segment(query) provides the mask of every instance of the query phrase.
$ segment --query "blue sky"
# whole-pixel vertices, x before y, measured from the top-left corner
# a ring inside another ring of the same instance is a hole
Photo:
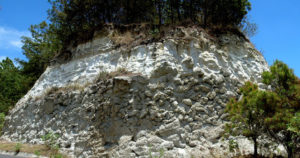
[[[252,4],[252,10],[249,15],[252,21],[258,24],[258,34],[251,39],[258,50],[262,51],[269,64],[272,64],[277,59],[282,60],[295,70],[295,73],[300,77],[300,0],[288,0],[284,1],[280,0],[249,0]],[[46,19],[47,17],[47,10],[50,6],[47,0],[0,0],[0,4],[1,8],[0,13],[0,60],[7,56],[11,58],[19,58],[24,59],[21,49],[22,44],[20,41],[20,37],[24,35],[26,36],[30,35],[28,29],[31,24],[37,24]]]
[[[20,36],[30,36],[28,29],[31,24],[37,24],[46,19],[47,17],[47,10],[50,6],[47,0],[0,0],[0,8],[1,6],[0,15],[0,60],[6,57],[13,58],[11,59],[17,58],[26,59],[22,54],[22,50],[21,49],[22,45]]]
[[[251,39],[254,44],[258,50],[262,51],[262,52],[270,65],[277,59],[281,60],[288,64],[295,71],[296,75],[300,77],[300,0],[284,0],[286,1],[278,0],[249,0],[252,4],[252,10],[250,13],[251,18],[258,26],[258,34]]]

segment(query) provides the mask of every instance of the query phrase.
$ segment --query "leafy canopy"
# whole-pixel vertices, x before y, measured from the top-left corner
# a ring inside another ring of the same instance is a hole
[[[267,91],[259,90],[257,85],[248,82],[241,88],[242,98],[237,101],[233,99],[227,104],[227,110],[231,122],[228,127],[229,133],[237,135],[241,134],[253,140],[254,142],[255,155],[257,155],[257,138],[263,135],[267,135],[275,141],[284,145],[288,153],[289,158],[294,156],[296,151],[300,149],[299,143],[300,139],[299,127],[300,111],[300,94],[298,78],[294,75],[293,70],[289,68],[286,64],[280,61],[276,61],[270,68],[270,71],[264,72],[262,75],[264,84],[271,86],[271,90]]]
[[[29,88],[28,84],[28,80],[25,76],[21,74],[20,70],[16,67],[14,66],[13,61],[11,61],[8,57],[0,62],[0,109],[0,113],[7,113],[10,108],[11,107],[26,93]]]
[[[162,25],[175,24],[188,20],[192,22],[206,27],[207,26],[219,25],[224,27],[229,26],[237,27],[242,22],[249,10],[251,10],[251,3],[247,0],[108,0],[49,0],[53,7],[48,12],[50,21],[54,27],[54,31],[64,43],[69,44],[76,39],[80,41],[85,41],[91,39],[95,31],[101,30],[104,24],[111,23],[117,25],[126,24],[147,23],[158,27]]]

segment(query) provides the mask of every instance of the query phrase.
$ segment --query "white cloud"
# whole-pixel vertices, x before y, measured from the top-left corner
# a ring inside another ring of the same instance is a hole
[[[6,59],[6,56],[0,56],[0,62],[5,59]]]
[[[14,46],[18,48],[21,48],[23,44],[20,40],[18,41],[10,41],[10,43],[13,47]]]
[[[21,37],[24,36],[28,36],[30,35],[28,31],[21,31],[14,29],[0,26],[0,49],[20,49],[22,46]]]

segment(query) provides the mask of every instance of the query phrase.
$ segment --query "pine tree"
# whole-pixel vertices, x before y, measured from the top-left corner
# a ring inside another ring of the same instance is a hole
[[[299,135],[295,132],[289,130],[289,126],[291,120],[295,117],[297,117],[297,112],[300,112],[300,105],[299,92],[296,87],[298,83],[298,79],[294,74],[292,69],[290,69],[287,65],[282,62],[277,60],[271,67],[269,72],[263,72],[263,82],[268,85],[272,86],[275,93],[279,95],[280,100],[277,104],[271,105],[265,105],[265,116],[266,114],[265,122],[269,135],[275,140],[280,143],[283,143],[288,153],[289,158],[293,157],[296,148],[299,140]]]
[[[288,157],[292,158],[300,147],[299,146],[300,137],[299,132],[300,97],[299,83],[298,78],[294,75],[293,70],[288,67],[287,65],[280,61],[276,61],[270,68],[270,71],[264,72],[262,76],[264,84],[271,86],[272,91],[260,90],[254,85],[248,82],[241,89],[242,95],[242,99],[238,101],[232,99],[227,106],[227,110],[231,123],[227,131],[232,134],[237,135],[241,134],[253,140],[254,144],[254,155],[257,156],[257,143],[256,139],[263,134],[267,135],[276,142],[284,145],[288,153]]]
[[[257,140],[264,132],[264,124],[265,112],[264,105],[269,104],[267,105],[272,105],[279,100],[276,94],[271,92],[263,91],[259,90],[257,85],[253,84],[250,82],[246,82],[244,86],[241,89],[242,99],[238,101],[232,98],[227,105],[226,110],[229,114],[230,122],[227,126],[226,131],[232,135],[242,135],[252,140],[254,145],[254,157],[258,157],[258,150],[257,152],[258,144]]]

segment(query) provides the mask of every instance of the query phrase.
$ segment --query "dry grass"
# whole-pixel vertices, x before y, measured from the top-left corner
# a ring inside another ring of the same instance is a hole
[[[22,144],[18,145],[18,143],[5,141],[0,140],[0,149],[1,151],[12,152],[16,152],[17,148],[17,146],[20,146],[20,150],[19,152],[27,153],[30,154],[34,154],[38,156],[45,156],[49,157],[58,154],[58,151],[56,150],[52,150],[48,147],[45,145],[38,145],[26,144]],[[67,158],[67,156],[65,155],[61,156],[64,158]]]
[[[126,33],[119,33],[119,34],[115,32],[112,37],[112,39],[114,42],[115,43],[119,45],[129,45],[136,39],[132,36],[134,36],[132,32],[128,31],[124,32]]]
[[[91,86],[91,83],[87,83],[83,85],[79,85],[81,84],[73,83],[75,84],[69,84],[63,87],[52,87],[48,89],[45,91],[45,95],[54,94],[61,92],[72,91],[83,91],[84,89],[85,88],[89,86],[90,84]]]
[[[36,96],[33,98],[35,101],[43,99],[46,96],[52,94],[56,94],[60,92],[73,91],[78,91],[82,92],[85,88],[92,84],[93,83],[88,82],[83,85],[77,84],[78,83],[69,84],[63,87],[50,87],[46,89],[43,93],[43,94]]]
[[[99,82],[101,80],[105,80],[119,76],[128,76],[139,75],[141,74],[133,73],[128,71],[124,68],[118,68],[117,70],[109,73],[110,72],[106,72],[104,71],[100,72],[98,76],[95,81],[95,82]]]
[[[238,27],[229,25],[228,26],[218,25],[215,25],[207,27],[205,29],[207,33],[216,38],[217,38],[221,35],[228,34],[236,35],[240,37],[248,42],[250,42],[249,40],[242,32]]]

